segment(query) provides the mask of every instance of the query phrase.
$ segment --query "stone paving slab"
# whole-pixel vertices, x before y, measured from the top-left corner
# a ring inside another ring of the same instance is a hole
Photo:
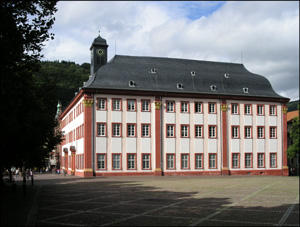
[[[1,192],[1,226],[22,226],[26,225],[49,226],[184,226],[299,226],[299,177],[249,176],[181,176],[159,177],[107,177],[81,178],[73,176],[56,174],[43,174],[35,176],[34,186],[27,182],[26,187],[27,197],[22,197],[22,179],[16,179],[17,190],[14,196],[11,190],[12,185],[6,184]]]

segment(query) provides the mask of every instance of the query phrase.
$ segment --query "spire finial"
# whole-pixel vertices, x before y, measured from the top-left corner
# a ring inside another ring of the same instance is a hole
[[[100,30],[98,32],[99,34],[99,38],[100,36]]]

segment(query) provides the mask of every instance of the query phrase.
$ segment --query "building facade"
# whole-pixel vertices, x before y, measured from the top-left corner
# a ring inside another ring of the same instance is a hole
[[[117,55],[107,63],[107,41],[99,36],[94,41],[91,47],[91,76],[60,116],[62,130],[65,138],[61,145],[62,153],[61,168],[71,174],[84,177],[98,176],[133,175],[191,175],[212,174],[217,175],[240,174],[269,175],[288,175],[286,151],[287,147],[287,109],[286,105],[289,99],[276,94],[268,80],[262,76],[251,73],[241,64],[166,58],[123,56]]]

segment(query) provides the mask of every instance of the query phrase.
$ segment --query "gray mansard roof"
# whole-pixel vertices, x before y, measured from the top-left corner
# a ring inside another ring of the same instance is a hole
[[[150,57],[124,56],[116,55],[112,60],[98,70],[86,83],[84,89],[112,89],[134,91],[173,92],[179,93],[204,94],[240,96],[279,98],[285,98],[275,93],[269,81],[264,77],[250,72],[245,68],[243,64],[193,60],[166,58]],[[211,86],[216,85],[216,90],[212,91]],[[244,93],[244,88],[248,88],[248,93]],[[156,73],[150,71],[155,68]],[[191,71],[196,72],[193,77]],[[229,79],[225,77],[225,74],[229,75]]]

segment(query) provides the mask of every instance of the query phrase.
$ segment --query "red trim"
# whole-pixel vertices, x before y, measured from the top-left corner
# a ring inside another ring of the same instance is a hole
[[[222,136],[221,134],[222,142],[222,166],[222,175],[227,175],[229,174],[228,169],[228,164],[227,160],[228,152],[228,147],[227,142],[228,144],[227,133],[227,111],[221,111],[222,123]],[[221,105],[226,105],[227,101],[223,99],[221,102]]]
[[[175,105],[175,101],[171,100],[166,100],[166,112],[169,113],[175,113],[176,111]],[[173,111],[168,111],[168,102],[172,102],[173,104]]]
[[[208,105],[208,113],[211,114],[217,114],[217,106],[215,102],[209,102]],[[210,105],[213,104],[214,106],[214,112],[210,112]]]
[[[95,136],[100,137],[107,137],[107,123],[105,122],[97,122],[96,127],[96,131],[97,135]],[[98,129],[98,125],[100,124],[104,124],[105,128],[105,133],[104,131],[105,135],[103,136],[104,135],[99,135]]]
[[[180,127],[180,137],[183,138],[190,138],[190,127],[189,126],[191,125],[185,124],[181,124]],[[187,127],[187,136],[182,136],[182,127],[185,126]]]
[[[181,169],[190,169],[190,158],[189,154],[181,154],[181,164],[180,165]],[[188,159],[188,163],[186,164],[188,164],[187,168],[183,168],[182,165],[182,159],[183,155],[187,155]]]
[[[244,138],[247,139],[252,139],[253,137],[253,131],[252,126],[244,126]],[[251,137],[246,137],[246,128],[249,127],[250,129],[250,133],[251,131],[250,136]]]
[[[265,153],[257,153],[257,168],[265,168]],[[262,154],[263,156],[263,166],[259,166],[259,155]]]
[[[135,123],[127,123],[127,134],[126,132],[127,137],[133,138],[137,137],[137,124]],[[128,133],[128,129],[129,125],[134,125],[134,136],[129,136]]]
[[[107,109],[107,98],[105,98],[99,97],[98,99],[97,97],[97,102],[96,109],[99,111],[106,111]],[[105,100],[105,108],[103,109],[99,109],[99,100]]]
[[[264,116],[265,114],[265,109],[264,104],[257,104],[257,116]],[[259,114],[259,107],[262,107],[262,114]]]
[[[175,138],[176,136],[175,132],[176,132],[175,124],[166,124],[166,138]],[[173,126],[173,136],[168,136],[168,126]]]
[[[166,153],[166,169],[169,170],[175,170],[176,168],[176,158],[174,153]],[[173,168],[168,168],[168,163],[167,165],[168,161],[168,155],[174,156],[173,157]]]
[[[251,153],[245,153],[245,168],[253,168],[253,154]],[[246,162],[246,155],[250,155],[251,159],[251,166],[247,167]]]
[[[208,125],[208,138],[213,139],[217,139],[218,138],[217,131],[217,125]],[[210,129],[209,131],[210,127],[215,127],[215,137],[210,137]]]
[[[161,136],[161,114],[161,107],[162,109],[161,105],[159,108],[155,108],[155,175],[160,176],[162,175],[161,164],[161,143],[162,145]],[[156,96],[154,101],[161,104],[161,97]]]
[[[231,168],[234,169],[240,168],[240,154],[238,153],[232,153],[231,164]],[[233,157],[234,155],[238,155],[238,166],[236,167],[233,166]]]
[[[141,99],[141,112],[151,112],[151,100],[149,99]],[[149,102],[148,105],[148,109],[150,110],[143,110],[143,103],[144,101],[148,101]]]
[[[286,168],[284,169],[283,170],[283,175],[288,176],[289,173],[287,167],[287,135],[288,134],[287,129],[287,115],[286,113],[282,113],[282,125],[283,141],[283,148],[282,146],[283,152],[283,168]],[[283,108],[287,108],[287,104],[285,102],[282,106]]]
[[[269,108],[269,115],[271,116],[277,116],[277,106],[275,105],[270,105]],[[273,115],[271,113],[271,107],[274,107],[275,108],[274,112],[275,110],[275,114]]]
[[[197,124],[195,125],[194,136],[196,138],[203,138],[204,134],[204,130],[203,127],[204,129],[203,125],[199,125]],[[201,136],[196,136],[196,130],[197,132],[196,127],[201,127]]]
[[[112,109],[111,107],[112,111],[122,111],[122,99],[120,98],[112,98]],[[115,109],[114,108],[114,100],[119,100],[120,102],[120,109],[119,110]]]
[[[149,153],[141,153],[141,158],[142,156],[141,163],[141,169],[144,170],[152,170],[151,159],[151,154]],[[145,155],[149,155],[149,168],[143,168],[143,156]]]
[[[181,101],[180,104],[180,112],[183,113],[189,113],[190,111],[190,105],[189,101]],[[182,109],[183,102],[184,103],[188,104],[187,105],[187,112],[183,112]]]
[[[151,138],[151,124],[142,123],[141,126],[141,137],[144,138]],[[143,136],[143,126],[146,125],[148,126],[148,134],[150,135],[146,136]]]
[[[252,104],[244,104],[244,115],[252,115]],[[246,106],[250,106],[250,114],[246,113]]]
[[[240,126],[236,125],[232,125],[231,128],[231,139],[240,139]],[[237,127],[237,133],[238,133],[237,137],[233,137],[233,128],[236,127]]]
[[[195,169],[204,169],[204,164],[203,159],[204,161],[203,157],[203,153],[196,153],[194,154],[195,160],[194,158],[195,162]],[[201,155],[201,162],[202,166],[201,167],[197,167],[196,162],[196,157],[197,155]]]
[[[137,168],[137,157],[136,153],[127,153],[127,170],[136,170]],[[129,155],[133,155],[134,157],[134,168],[129,168],[128,164],[129,160],[128,157]]]
[[[217,154],[213,154],[209,153],[208,158],[208,163],[209,169],[217,169]],[[215,167],[211,167],[210,164],[210,157],[211,155],[215,155]]]
[[[112,127],[111,136],[114,137],[118,137],[116,138],[122,137],[122,124],[120,123],[112,123]],[[119,132],[120,130],[120,135],[118,136],[113,135],[114,127],[114,125],[120,125]]]
[[[97,162],[96,165],[96,169],[99,170],[103,170],[101,171],[106,170],[107,170],[107,155],[105,154],[98,154],[100,153],[96,154],[96,159],[97,157],[96,162]],[[101,156],[99,155],[104,155],[105,167],[104,169],[98,167],[98,156]]]
[[[270,126],[269,129],[269,138],[272,139],[277,139],[277,126]],[[271,131],[273,127],[275,130],[275,137],[271,137]]]
[[[239,115],[240,113],[239,108],[240,110],[239,105],[238,103],[232,103],[231,106],[231,114],[234,115]],[[237,105],[237,113],[233,113],[233,105]]]
[[[137,106],[136,99],[127,99],[127,111],[130,112],[136,112],[137,110]],[[128,101],[129,102],[130,101],[134,101],[134,110],[130,110],[128,109],[129,105]]]
[[[81,89],[78,93],[69,104],[65,110],[64,110],[60,116],[61,121],[70,111],[78,102],[84,95],[84,91]]]
[[[282,171],[283,170],[279,169],[274,170],[276,169],[268,170],[263,169],[261,170],[231,170],[230,173],[232,175],[267,175],[278,176],[282,175]]]
[[[195,103],[194,107],[194,111],[195,113],[202,114],[203,112],[203,102],[195,102],[194,105]],[[197,107],[196,109],[197,104],[200,104],[201,106],[201,112],[196,112]]]
[[[118,154],[114,153],[110,155],[113,155],[111,156],[112,158],[111,160],[112,164],[111,162],[112,166],[112,170],[122,170],[122,154]],[[120,159],[120,168],[119,169],[115,169],[113,165],[113,156],[115,155],[119,155]]]
[[[265,126],[257,126],[257,139],[265,139]],[[259,137],[259,128],[263,128],[263,137]]]

